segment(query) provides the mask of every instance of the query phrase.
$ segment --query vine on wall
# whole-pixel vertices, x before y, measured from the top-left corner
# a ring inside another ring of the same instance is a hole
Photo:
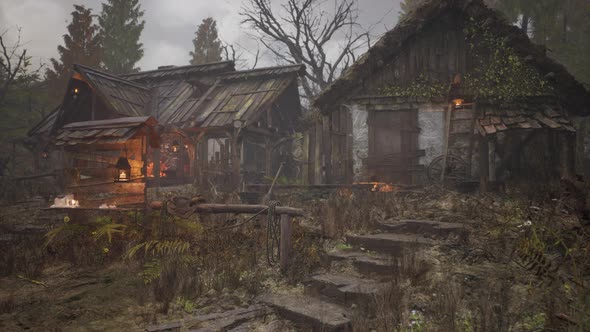
[[[468,44],[468,56],[472,62],[470,72],[464,74],[462,85],[463,93],[472,96],[476,99],[483,99],[491,101],[510,102],[517,98],[547,95],[553,93],[553,88],[545,78],[541,76],[539,72],[516,53],[514,49],[508,45],[506,37],[496,36],[491,30],[490,26],[485,25],[471,17],[464,29],[465,38]],[[391,85],[380,88],[379,93],[390,96],[401,97],[425,97],[430,98],[447,97],[450,85],[428,77],[423,73],[410,83],[406,85]]]

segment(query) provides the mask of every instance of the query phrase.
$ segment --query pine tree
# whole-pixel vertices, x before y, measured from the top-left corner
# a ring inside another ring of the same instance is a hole
[[[203,20],[195,34],[195,38],[193,39],[194,51],[190,53],[191,58],[190,63],[194,65],[220,61],[222,60],[222,53],[223,49],[221,45],[221,42],[218,37],[216,22],[213,18],[210,17]]]
[[[401,12],[401,14],[400,12],[402,18],[421,5],[426,0],[403,0],[400,4]]]
[[[561,63],[565,65],[568,69],[577,79],[586,84],[590,84],[590,59],[587,55],[590,49],[590,39],[588,35],[590,28],[590,3],[584,0],[498,0],[495,7],[504,13],[511,22],[518,23],[523,31],[527,32],[535,43],[546,46],[551,56]]]
[[[56,104],[60,101],[72,72],[73,64],[80,64],[95,67],[100,66],[102,49],[100,39],[98,35],[98,26],[94,24],[90,9],[79,5],[74,5],[75,9],[71,14],[73,19],[67,27],[69,33],[63,36],[64,44],[57,47],[60,55],[59,61],[54,58],[50,60],[53,68],[46,70],[46,77],[50,96]]]
[[[140,36],[144,28],[145,21],[141,20],[144,13],[139,4],[139,0],[107,0],[107,3],[102,3],[102,10],[101,14],[98,18],[103,49],[103,68],[114,74],[120,74],[140,71],[135,65],[144,55],[143,45],[139,42]]]

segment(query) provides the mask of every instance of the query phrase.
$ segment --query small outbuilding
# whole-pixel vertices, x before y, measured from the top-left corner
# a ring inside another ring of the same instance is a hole
[[[204,186],[214,186],[219,190],[235,190],[253,182],[259,183],[266,177],[274,174],[282,162],[292,162],[291,146],[301,118],[301,108],[298,90],[299,78],[305,66],[295,65],[236,71],[233,62],[226,61],[207,64],[178,67],[168,66],[155,70],[119,76],[81,65],[75,66],[61,105],[30,130],[29,135],[36,144],[40,159],[52,160],[41,164],[56,169],[61,175],[62,192],[73,193],[81,205],[94,207],[112,202],[125,205],[144,204],[146,187],[192,183]],[[106,193],[124,193],[127,198],[116,197]],[[291,167],[284,175],[296,175]]]

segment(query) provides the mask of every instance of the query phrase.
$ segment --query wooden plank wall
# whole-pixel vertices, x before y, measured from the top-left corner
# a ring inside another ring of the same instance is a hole
[[[434,22],[423,33],[409,41],[403,48],[402,52],[392,61],[386,64],[366,82],[362,94],[371,95],[377,94],[380,87],[391,85],[406,85],[412,82],[422,74],[441,83],[450,83],[456,73],[466,73],[471,64],[467,56],[468,47],[462,28],[459,24],[460,20],[448,13],[438,21]]]
[[[146,146],[141,137],[127,141],[125,144],[111,144],[79,145],[68,148],[66,153],[71,177],[66,188],[66,193],[73,193],[75,197],[83,207],[97,207],[103,204],[115,204],[119,206],[145,204],[145,183],[143,177],[144,158]],[[123,183],[115,183],[114,179],[117,172],[115,166],[119,157],[126,156],[131,166],[131,176],[134,181]]]

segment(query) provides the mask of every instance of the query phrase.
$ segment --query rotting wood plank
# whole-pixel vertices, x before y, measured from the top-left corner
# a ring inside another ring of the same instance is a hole
[[[132,182],[128,183],[116,182],[106,183],[83,186],[71,186],[67,188],[67,189],[77,193],[90,194],[106,193],[125,194],[139,194],[144,192],[145,183],[141,182]]]
[[[80,153],[76,153],[71,156],[75,159],[87,161],[103,163],[111,165],[116,165],[119,156],[115,157],[110,157],[102,155],[96,155]],[[132,168],[139,168],[143,167],[143,161],[137,160],[128,159],[129,162]]]
[[[201,213],[217,214],[224,213],[234,213],[255,214],[267,209],[269,207],[265,205],[229,204],[197,204],[192,207],[195,213]],[[280,206],[275,207],[276,214],[294,216],[303,216],[304,212],[302,209]],[[155,210],[160,210],[163,206],[163,202],[159,201],[152,201],[149,206]]]

